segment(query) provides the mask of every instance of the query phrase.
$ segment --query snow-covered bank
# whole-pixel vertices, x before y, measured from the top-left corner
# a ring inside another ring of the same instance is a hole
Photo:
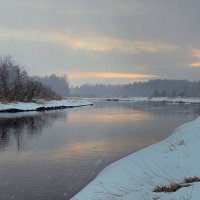
[[[66,99],[68,100],[52,101],[48,101],[41,103],[25,103],[21,102],[15,103],[8,103],[6,104],[0,103],[0,112],[12,112],[29,111],[36,111],[51,110],[68,108],[84,106],[91,105],[93,104],[90,101],[86,100],[70,99]]]
[[[193,97],[188,98],[178,97],[174,98],[170,97],[155,97],[151,98],[147,97],[140,97],[124,98],[119,98],[115,97],[117,98],[89,98],[89,100],[94,101],[99,101],[97,100],[103,101],[101,100],[106,101],[120,101],[137,102],[141,101],[146,102],[157,102],[174,103],[200,103],[200,98],[196,97],[192,98]]]
[[[200,147],[200,117],[192,122],[183,125],[176,129],[171,136],[161,142],[157,143],[130,155],[120,160],[115,162],[104,169],[93,181],[74,197],[71,199],[76,200],[158,200],[171,200],[169,199],[178,200],[195,200],[199,199],[200,191],[200,182],[196,182],[200,176],[200,161],[199,157]],[[182,187],[174,192],[153,192],[156,187],[160,186],[173,187],[173,182]],[[185,178],[192,181],[190,183],[186,183]]]
[[[149,99],[148,97],[147,100],[150,101],[155,101],[174,103],[200,103],[200,98],[188,98],[178,97],[174,98],[166,97],[156,97]]]

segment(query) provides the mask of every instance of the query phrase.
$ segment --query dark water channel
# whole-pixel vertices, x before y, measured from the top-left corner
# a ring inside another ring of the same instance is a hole
[[[88,107],[40,113],[0,114],[0,200],[56,200],[69,199],[79,191],[97,175],[105,166],[122,157],[165,138],[178,126],[195,118],[199,115],[199,105],[167,105],[160,103],[137,103],[105,102],[98,102],[92,107]]]

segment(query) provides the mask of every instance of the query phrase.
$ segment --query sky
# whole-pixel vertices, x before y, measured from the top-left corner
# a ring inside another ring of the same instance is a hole
[[[60,76],[67,75],[71,85],[92,84],[98,83],[107,84],[118,84],[131,83],[137,81],[145,81],[151,79],[186,79],[194,81],[200,80],[200,11],[200,0],[28,0],[0,0],[0,56],[10,55],[32,75],[37,75],[44,76],[54,73]]]

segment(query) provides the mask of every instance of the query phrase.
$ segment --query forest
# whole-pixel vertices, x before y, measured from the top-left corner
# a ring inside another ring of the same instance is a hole
[[[102,84],[90,85],[88,84],[71,88],[71,93],[73,96],[96,97],[151,97],[175,97],[179,96],[184,97],[200,97],[200,81],[194,81],[194,82],[186,80],[169,80],[165,79],[165,80],[156,79],[154,80],[150,80],[146,82],[137,82],[124,85],[100,85]]]

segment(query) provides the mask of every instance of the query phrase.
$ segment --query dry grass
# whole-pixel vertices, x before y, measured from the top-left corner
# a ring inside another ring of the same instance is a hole
[[[186,143],[184,139],[180,136],[178,137],[180,138],[176,138],[179,140],[175,141],[172,141],[174,140],[169,141],[169,150],[172,151],[176,151],[178,147],[178,146],[185,145],[186,145]]]
[[[170,183],[170,184],[166,186],[161,186],[163,185],[159,186],[156,186],[154,190],[152,191],[155,192],[167,192],[165,193],[175,192],[182,187],[185,187],[190,186],[188,183],[186,186],[186,184],[183,186],[182,184],[174,182]]]
[[[180,182],[173,182],[168,185],[159,185],[154,188],[153,192],[164,192],[166,193],[175,192],[181,188],[183,187],[187,187],[191,185],[191,183],[198,182],[200,182],[200,177],[195,176],[193,177],[188,177],[184,178],[184,180],[183,181],[179,183]]]
[[[185,145],[185,143],[184,139],[180,139],[177,143],[177,145]]]
[[[195,177],[191,177],[187,178],[188,177],[184,178],[184,183],[189,184],[189,183],[200,182],[200,177],[194,176]]]

